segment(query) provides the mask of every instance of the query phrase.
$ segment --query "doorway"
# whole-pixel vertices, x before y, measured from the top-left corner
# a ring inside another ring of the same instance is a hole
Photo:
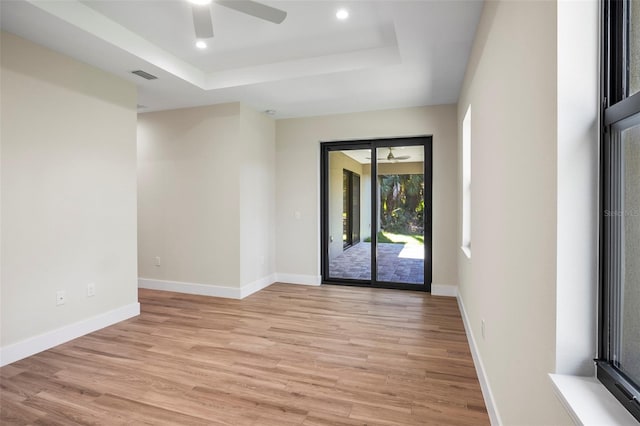
[[[432,137],[418,137],[321,143],[322,243],[322,273],[323,283],[406,289],[430,291],[432,265],[431,261],[432,167]]]
[[[346,249],[360,242],[360,176],[351,170],[343,169],[343,248]]]

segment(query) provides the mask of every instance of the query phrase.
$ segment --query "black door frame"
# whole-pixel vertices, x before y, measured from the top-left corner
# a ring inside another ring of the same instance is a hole
[[[348,141],[321,142],[320,146],[321,152],[321,259],[322,283],[380,288],[387,288],[424,291],[430,292],[432,281],[432,209],[433,196],[432,185],[433,175],[432,136],[419,136],[415,137],[406,137]],[[424,284],[416,284],[382,281],[377,281],[377,257],[375,252],[377,248],[377,219],[378,215],[377,184],[378,169],[377,161],[371,162],[371,238],[371,280],[361,280],[342,278],[330,278],[329,272],[329,152],[334,151],[364,149],[372,149],[372,158],[378,158],[378,149],[383,148],[403,146],[415,146],[422,145],[424,150],[423,168],[425,213],[423,218],[424,222]]]

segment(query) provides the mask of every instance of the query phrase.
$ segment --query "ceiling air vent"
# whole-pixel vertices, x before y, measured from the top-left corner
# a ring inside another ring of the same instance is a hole
[[[144,71],[140,70],[135,70],[137,71],[132,71],[132,74],[134,74],[146,79],[149,80],[157,79],[157,77]]]

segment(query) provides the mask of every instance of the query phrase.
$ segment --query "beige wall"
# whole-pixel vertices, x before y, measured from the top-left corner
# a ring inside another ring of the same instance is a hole
[[[433,282],[439,284],[457,284],[456,256],[457,250],[456,228],[457,184],[456,106],[451,105],[414,108],[281,120],[276,121],[276,149],[277,153],[276,192],[276,268],[278,273],[304,275],[316,277],[320,275],[319,256],[319,217],[320,141],[326,141],[426,135],[433,135],[434,172],[433,256]]]
[[[273,120],[237,103],[140,114],[138,121],[139,268],[141,278],[230,287],[238,287],[274,273],[274,204],[275,126]],[[155,265],[156,256],[161,258],[160,266]]]
[[[405,174],[423,174],[424,170],[424,162],[403,162],[401,163],[382,163],[378,164],[378,175]]]
[[[7,33],[2,33],[0,102],[2,114],[1,139],[1,218],[1,343],[3,347],[52,331],[137,302],[136,229],[136,90],[132,84]],[[56,293],[59,289],[66,291],[66,304],[56,307]],[[95,282],[96,295],[88,299],[86,286]]]
[[[462,121],[468,106],[472,108],[471,132],[472,182],[471,211],[472,252],[470,260],[458,249],[461,276],[460,293],[502,424],[510,425],[568,425],[572,422],[554,395],[548,375],[555,370],[556,328],[556,201],[557,163],[556,2],[486,2],[483,12],[458,107],[459,146],[461,146]],[[481,330],[481,320],[485,321],[485,337]]]
[[[240,128],[240,146],[242,151],[240,161],[240,259],[241,265],[240,284],[245,285],[271,275],[275,273],[275,121],[264,114],[241,105]]]
[[[193,108],[141,114],[138,118],[138,213],[139,276],[144,278],[238,287],[240,280],[240,220],[238,212],[240,196],[239,170],[240,152],[238,140],[240,103]],[[161,257],[161,266],[155,266],[155,257]]]

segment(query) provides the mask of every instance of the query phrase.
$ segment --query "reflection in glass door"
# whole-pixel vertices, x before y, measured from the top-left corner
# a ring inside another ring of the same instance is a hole
[[[331,142],[322,144],[322,268],[323,282],[328,283],[394,288],[415,289],[430,291],[431,277],[431,137],[418,137],[354,142]]]

